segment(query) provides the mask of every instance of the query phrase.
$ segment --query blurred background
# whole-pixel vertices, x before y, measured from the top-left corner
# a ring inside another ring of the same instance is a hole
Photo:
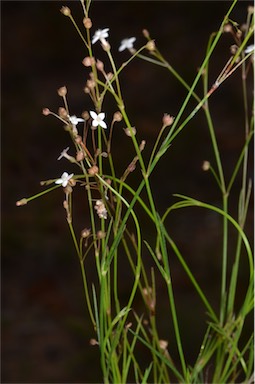
[[[62,150],[70,145],[69,137],[56,118],[43,116],[41,112],[44,107],[56,112],[63,102],[57,94],[57,88],[67,85],[69,106],[72,114],[80,116],[83,111],[93,108],[90,98],[82,92],[89,73],[81,63],[87,53],[70,20],[59,12],[62,5],[69,6],[78,23],[82,26],[82,11],[79,1],[2,1],[2,265],[2,383],[38,383],[101,382],[97,347],[90,346],[89,341],[95,336],[85,307],[79,265],[68,229],[62,204],[64,192],[60,189],[23,207],[16,208],[15,202],[21,198],[30,196],[41,191],[39,181],[58,177],[65,171],[72,172],[73,168],[66,160],[56,161]],[[128,52],[117,52],[122,38],[136,36],[136,49],[146,42],[141,31],[146,28],[167,60],[191,84],[203,59],[210,34],[218,29],[231,1],[94,1],[91,7],[92,33],[99,28],[110,28],[109,41],[118,66],[129,57]],[[220,194],[211,175],[202,171],[201,167],[204,160],[214,161],[205,119],[201,111],[176,140],[159,164],[151,179],[158,211],[162,213],[175,200],[173,193],[180,193],[215,204],[220,204]],[[178,82],[164,69],[137,59],[128,66],[121,76],[124,97],[131,121],[136,127],[138,140],[146,140],[145,156],[149,153],[161,126],[162,117],[165,112],[176,115],[187,93]],[[188,209],[174,213],[168,223],[170,233],[216,309],[219,296],[221,264],[221,220],[217,215],[204,211]],[[236,72],[211,98],[211,109],[227,180],[231,175],[244,141],[244,120],[240,72]],[[188,360],[191,365],[196,358],[204,331],[205,310],[191,288],[178,263],[173,260],[172,265],[178,312],[183,322],[183,336]],[[120,164],[120,170],[124,170],[133,157],[129,140],[124,134],[120,123],[114,132],[114,153]],[[229,48],[234,42],[229,34],[225,34],[218,45],[211,63],[210,80],[212,84],[229,58]],[[166,298],[159,288],[157,305],[161,338],[171,341],[171,319],[164,316]],[[247,7],[253,2],[239,1],[230,17],[241,25],[246,21]],[[82,201],[75,206],[77,232],[89,225],[87,213]],[[241,301],[247,280],[247,261],[245,255],[241,272],[242,280],[238,288]],[[240,176],[229,204],[235,217],[237,213],[236,203],[240,185]],[[251,242],[253,234],[253,211],[250,207],[246,229]],[[122,283],[123,301],[129,292],[129,285],[124,268]],[[106,121],[116,110],[111,101],[105,101]],[[94,51],[107,67],[106,55],[98,43]],[[93,280],[93,269],[88,262],[86,270]],[[235,246],[236,234],[231,232],[230,245]],[[251,73],[248,86],[252,97],[253,86]],[[150,226],[143,237],[150,239]],[[248,175],[252,178],[252,158]],[[136,183],[138,173],[130,178]]]

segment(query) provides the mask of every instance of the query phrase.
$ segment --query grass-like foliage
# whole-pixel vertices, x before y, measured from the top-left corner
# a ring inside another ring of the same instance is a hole
[[[52,115],[60,120],[70,138],[72,148],[63,150],[58,159],[65,158],[77,166],[77,173],[64,172],[61,177],[41,182],[47,188],[32,197],[19,200],[16,205],[21,206],[58,188],[62,188],[64,193],[64,207],[68,224],[80,265],[86,304],[92,325],[91,344],[96,345],[100,355],[102,378],[103,383],[151,382],[158,383],[217,383],[252,382],[253,362],[253,336],[247,332],[247,318],[253,315],[253,254],[246,230],[246,219],[250,206],[252,184],[247,172],[250,144],[254,133],[252,110],[248,100],[247,74],[252,69],[254,46],[249,45],[254,32],[254,7],[248,7],[245,29],[231,19],[231,13],[237,2],[233,1],[218,30],[210,36],[203,62],[196,64],[199,68],[191,85],[187,84],[180,74],[166,60],[147,30],[143,31],[145,43],[138,50],[134,48],[135,37],[122,41],[119,50],[129,49],[130,58],[118,68],[112,54],[108,28],[94,31],[89,14],[92,1],[81,0],[82,26],[74,19],[69,7],[62,7],[61,11],[75,27],[79,37],[88,52],[82,64],[91,70],[84,89],[86,98],[90,97],[94,106],[93,110],[84,112],[78,119],[69,109],[66,86],[57,89],[64,105],[56,113],[47,108],[42,109],[45,116]],[[162,216],[158,213],[151,184],[151,176],[161,159],[197,113],[205,114],[213,157],[204,161],[203,170],[211,173],[221,195],[221,203],[216,206],[209,201],[199,201],[189,196],[175,195],[175,201]],[[120,76],[132,60],[147,61],[164,69],[166,76],[174,76],[185,89],[186,97],[175,117],[165,114],[159,124],[158,134],[151,152],[144,155],[147,149],[145,140],[138,142],[136,132],[137,128],[131,121],[123,99]],[[219,256],[221,276],[220,292],[216,307],[209,299],[167,227],[173,209],[180,215],[186,207],[208,210],[219,216],[222,236],[222,252]],[[243,141],[240,145],[240,153],[230,178],[226,180],[223,164],[224,153],[220,153],[213,120],[210,113],[210,97],[220,88],[224,89],[225,81],[231,82],[232,73],[239,73],[242,82],[243,118]],[[180,264],[183,272],[204,307],[205,332],[196,361],[192,365],[187,360],[182,326],[176,298],[171,265],[174,257]],[[113,152],[115,126],[121,123],[124,128],[123,132],[132,143],[133,149],[129,165],[123,165],[124,172],[119,175]],[[208,86],[209,62],[212,67],[217,43],[228,33],[233,36],[233,44],[226,64],[212,86]],[[73,225],[73,206],[76,188],[83,189],[90,218],[90,227],[82,229],[77,233]],[[129,296],[120,298],[120,267],[124,257],[130,269]],[[170,344],[161,338],[158,326],[160,316],[167,316],[171,327],[174,331],[175,343]],[[157,312],[156,292],[159,279],[161,287],[165,286],[168,298],[164,314]],[[237,302],[241,263],[245,263],[249,271],[249,278],[242,294],[242,301]],[[95,57],[94,46],[105,51],[111,71],[106,73],[104,63]],[[110,123],[109,113],[104,108],[106,97],[114,101],[116,110]],[[85,274],[87,260],[94,262],[97,278],[93,280]],[[240,189],[235,209],[229,209],[229,200],[234,187]],[[233,247],[230,261],[229,233],[235,231],[237,240],[233,258]],[[146,219],[154,229],[154,235],[144,239]],[[137,188],[129,180],[129,175],[136,171]],[[150,257],[153,267],[148,270],[143,256]],[[138,314],[133,305],[138,299],[141,310]],[[147,361],[141,360],[141,350],[146,352]],[[143,211],[143,221],[138,215]],[[237,212],[235,217],[231,212]]]

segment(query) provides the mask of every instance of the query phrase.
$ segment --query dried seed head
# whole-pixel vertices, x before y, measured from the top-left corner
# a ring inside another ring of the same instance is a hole
[[[124,128],[124,131],[127,136],[131,137],[133,135],[131,134],[136,135],[136,128],[134,127],[126,127],[128,128]],[[131,132],[132,130],[132,134]]]
[[[66,6],[62,6],[62,9],[61,7],[60,12],[66,16],[70,17],[71,16],[71,12],[70,8]]]
[[[67,92],[67,90],[66,86],[62,86],[64,87],[60,87],[57,92],[58,92],[58,95],[62,97],[66,96]]]
[[[85,28],[90,29],[92,26],[92,22],[90,18],[86,17],[83,19],[83,23],[85,27]]]
[[[49,109],[48,108],[44,108],[42,111],[43,115],[47,116],[51,113]]]
[[[84,58],[82,62],[82,64],[86,67],[90,67],[95,64],[95,58],[93,57],[88,56]]]
[[[65,210],[68,210],[69,209],[67,200],[64,200],[63,202],[63,206]]]
[[[81,237],[84,238],[88,238],[86,237],[90,236],[91,232],[91,230],[87,228],[84,228],[81,232]]]
[[[107,211],[104,204],[102,200],[97,200],[95,205],[94,207],[99,217],[100,218],[107,219]]]
[[[113,117],[113,121],[118,122],[120,122],[122,119],[123,118],[121,112],[117,111],[118,112],[115,112]]]

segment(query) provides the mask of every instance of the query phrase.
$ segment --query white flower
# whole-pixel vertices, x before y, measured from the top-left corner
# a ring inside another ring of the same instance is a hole
[[[247,54],[253,51],[254,51],[254,44],[248,46],[247,47],[244,52]]]
[[[74,174],[73,173],[69,175],[68,174],[67,172],[64,172],[61,177],[61,178],[56,180],[55,183],[56,184],[60,184],[64,187],[66,187],[68,183],[68,181],[72,178]]]
[[[95,113],[97,112],[91,111],[90,110],[90,114],[93,120],[92,122],[92,126],[95,127],[100,126],[105,129],[107,128],[107,126],[105,122],[103,121],[105,117],[105,113],[102,112],[98,114]]]
[[[105,39],[110,35],[108,34],[109,28],[104,28],[106,29],[98,29],[95,33],[92,39],[92,44],[96,43],[98,41],[102,41],[100,42],[104,45],[108,44],[107,43]]]
[[[69,149],[69,147],[68,147],[62,151],[60,155],[57,159],[58,160],[63,159],[61,158],[65,158],[71,162],[74,163],[76,162],[76,159],[72,156],[71,156],[67,153]]]
[[[136,39],[135,37],[130,37],[132,38],[127,38],[122,40],[121,43],[121,44],[118,50],[120,51],[118,52],[124,51],[126,49],[130,50],[133,49],[133,43],[134,43]]]
[[[76,126],[79,122],[84,122],[85,120],[81,118],[77,118],[74,114],[73,116],[68,116],[69,119],[72,125]]]
[[[69,156],[67,153],[69,149],[69,147],[67,147],[67,148],[63,150],[57,160],[59,160],[64,157],[66,158],[70,157]]]

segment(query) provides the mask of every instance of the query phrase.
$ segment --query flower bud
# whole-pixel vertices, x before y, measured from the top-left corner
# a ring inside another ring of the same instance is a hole
[[[94,167],[93,165],[90,169],[89,167],[88,173],[91,175],[96,175],[98,173],[99,169],[95,164]]]
[[[70,8],[66,6],[62,6],[62,9],[61,7],[60,12],[66,16],[70,17],[71,16],[71,12]]]
[[[58,112],[59,116],[62,118],[67,118],[68,113],[67,112],[65,108],[61,107],[59,107]]]
[[[123,118],[121,113],[118,111],[116,112],[115,112],[113,117],[113,121],[120,122],[122,119]]]
[[[88,120],[90,119],[90,116],[88,111],[84,111],[82,114],[82,118],[87,121]]]
[[[136,135],[136,128],[134,127],[127,128],[129,127],[125,128],[124,127],[124,131],[127,136],[131,137],[132,135],[133,132],[133,135]],[[132,130],[132,134],[131,132]]]
[[[57,92],[58,92],[58,95],[62,97],[66,96],[67,92],[67,90],[66,86],[62,86],[64,87],[60,87]]]
[[[83,23],[85,27],[85,28],[90,29],[92,26],[92,22],[90,18],[86,17],[83,19]]]
[[[167,114],[165,113],[162,120],[163,122],[163,126],[166,126],[164,127],[172,125],[173,121],[174,121],[174,117],[169,115],[170,114]]]
[[[85,156],[84,157],[84,152],[82,151],[78,151],[76,155],[76,160],[78,161],[82,161],[83,160]]]
[[[155,51],[155,44],[154,40],[150,40],[146,45],[146,47],[151,53],[151,51]]]
[[[16,206],[20,206],[28,204],[27,203],[27,199],[25,198],[22,199],[16,202]]]
[[[99,71],[103,72],[104,70],[104,64],[101,60],[97,60],[96,66]]]
[[[147,29],[143,29],[143,31],[142,32],[145,38],[150,39],[149,31]]]
[[[88,56],[84,58],[82,62],[82,64],[86,67],[91,67],[95,62],[95,61],[94,57],[93,57]]]
[[[44,114],[42,115],[48,116],[50,114],[50,110],[48,108],[44,108],[42,112]]]
[[[204,161],[202,165],[202,169],[205,171],[208,171],[210,168],[210,162],[208,161]]]

